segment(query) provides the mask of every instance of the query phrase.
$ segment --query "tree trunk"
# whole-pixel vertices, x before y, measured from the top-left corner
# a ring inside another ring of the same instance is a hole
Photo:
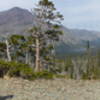
[[[25,58],[25,63],[28,64],[28,59],[29,61],[28,57],[28,53],[26,51]]]
[[[10,47],[8,41],[6,39],[5,44],[6,42],[6,48],[7,58],[9,62],[11,61],[11,57],[10,53],[9,48]]]
[[[36,53],[35,66],[35,72],[40,72],[40,45],[39,40],[40,39],[36,38]]]

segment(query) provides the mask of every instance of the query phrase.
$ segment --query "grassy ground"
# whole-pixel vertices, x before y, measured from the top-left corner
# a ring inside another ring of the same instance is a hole
[[[17,79],[10,79],[6,80],[4,79],[0,79],[0,100],[100,100],[100,81],[93,81],[95,80],[89,81],[79,81],[63,79],[46,80],[40,80],[30,81],[32,82],[25,80],[19,79],[15,78]]]

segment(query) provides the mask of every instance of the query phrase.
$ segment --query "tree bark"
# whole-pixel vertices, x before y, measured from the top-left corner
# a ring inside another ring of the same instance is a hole
[[[28,57],[28,53],[26,51],[25,58],[25,63],[28,64],[28,59],[29,61]]]
[[[6,42],[6,50],[7,56],[9,63],[11,61],[11,57],[9,47],[10,47],[8,41],[6,39],[5,44]]]
[[[36,53],[35,66],[35,72],[40,72],[40,43],[38,38],[36,38]]]

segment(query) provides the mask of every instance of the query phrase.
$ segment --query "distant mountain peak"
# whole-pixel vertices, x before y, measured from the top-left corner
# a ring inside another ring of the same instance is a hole
[[[8,10],[9,11],[17,12],[22,11],[27,11],[29,10],[18,7],[14,7]]]
[[[17,10],[23,9],[19,7],[18,7],[14,7],[10,9]]]
[[[33,23],[33,15],[30,13],[32,12],[30,12],[26,9],[24,9],[19,7],[16,7],[12,8],[8,10],[1,12],[0,13],[0,34],[4,34],[9,32],[10,33],[24,33],[24,30],[28,28],[26,27],[30,27]]]

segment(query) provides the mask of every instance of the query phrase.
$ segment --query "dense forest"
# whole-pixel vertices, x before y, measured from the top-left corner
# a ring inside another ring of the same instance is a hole
[[[15,34],[3,36],[0,39],[0,77],[6,77],[4,76],[15,77],[21,77],[27,79],[43,78],[50,79],[56,77],[64,78],[81,79],[100,79],[100,55],[99,50],[94,53],[93,51],[92,53],[90,41],[86,41],[86,45],[85,50],[82,54],[75,53],[66,55],[66,57],[59,57],[56,51],[57,49],[55,46],[56,43],[60,41],[60,36],[64,35],[64,33],[62,29],[62,23],[61,23],[64,19],[62,14],[59,13],[55,7],[55,6],[52,1],[46,0],[40,0],[35,8],[31,12],[35,21],[32,27],[27,28],[25,31],[26,35]],[[63,47],[58,47],[61,48]]]

